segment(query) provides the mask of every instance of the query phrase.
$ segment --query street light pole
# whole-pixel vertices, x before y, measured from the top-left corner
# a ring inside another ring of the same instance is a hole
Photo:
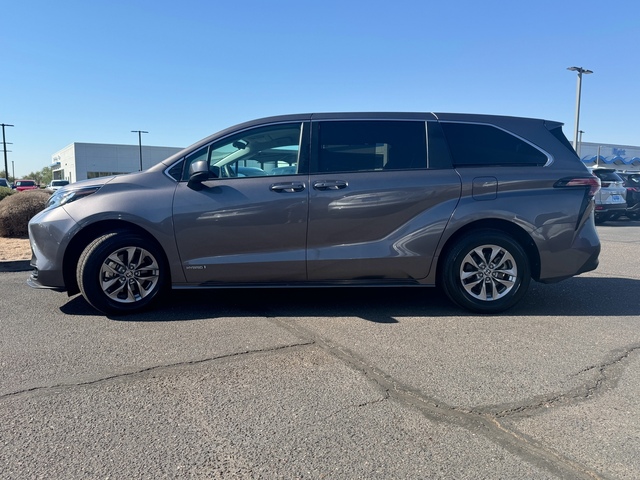
[[[141,134],[144,133],[150,133],[146,131],[135,130],[130,131],[133,133],[138,133],[139,141],[139,155],[140,167],[140,171],[144,170],[143,169],[142,162],[142,153],[141,138]]]
[[[1,125],[2,127],[3,147],[4,157],[5,173],[7,177],[9,176],[8,171],[7,152],[5,136],[5,127],[12,127],[15,125],[11,125],[2,123]]]
[[[578,148],[577,149],[578,154],[579,154],[581,147],[583,134],[586,133],[582,130],[579,130]]]
[[[581,92],[582,74],[592,74],[593,71],[579,67],[572,66],[574,67],[568,67],[567,70],[576,71],[578,75],[577,80],[576,105],[575,121],[574,140],[574,148],[579,157],[580,153],[580,147],[578,142],[579,128],[580,103],[581,97]]]

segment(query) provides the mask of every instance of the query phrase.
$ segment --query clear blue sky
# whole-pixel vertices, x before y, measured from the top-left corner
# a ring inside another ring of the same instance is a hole
[[[517,1],[341,0],[308,1],[82,0],[1,0],[0,7],[0,122],[16,126],[7,130],[9,170],[13,159],[17,178],[50,165],[51,155],[72,142],[137,144],[137,135],[130,130],[147,130],[143,144],[163,146],[187,146],[219,129],[250,119],[277,114],[328,111],[450,111],[538,117],[565,122],[564,133],[572,140],[574,126],[576,75],[565,68],[578,65],[596,72],[583,78],[580,126],[584,141],[640,146],[640,1],[560,0]],[[0,155],[0,171],[5,167]]]

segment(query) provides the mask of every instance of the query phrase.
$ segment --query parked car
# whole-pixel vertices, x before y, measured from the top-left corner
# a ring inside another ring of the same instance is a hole
[[[617,173],[623,179],[626,190],[626,201],[627,207],[624,214],[630,219],[636,220],[640,219],[640,173],[631,173],[628,172],[624,173]]]
[[[453,302],[473,311],[492,314],[514,306],[525,294],[531,279],[548,284],[597,268],[600,244],[593,220],[594,198],[600,184],[576,155],[556,121],[482,115],[434,113],[329,113],[280,116],[251,121],[216,133],[143,172],[77,182],[54,192],[46,208],[29,222],[33,270],[28,281],[31,286],[81,294],[93,307],[108,314],[124,314],[150,306],[169,288],[364,286],[440,286]],[[393,288],[379,293],[392,296]]]
[[[627,207],[626,200],[626,189],[624,185],[624,180],[617,174],[615,169],[607,168],[594,168],[591,172],[601,180],[601,187],[595,198],[595,223],[602,223],[609,220],[615,220],[624,215]]]
[[[16,180],[14,184],[14,187],[16,191],[35,190],[39,188],[39,187],[35,181],[33,180],[27,179],[23,179],[25,180]]]
[[[0,187],[11,188],[11,186],[7,180],[6,178],[0,178]]]
[[[55,191],[59,189],[64,186],[68,185],[70,182],[67,180],[52,180],[51,183],[45,187],[49,190]]]

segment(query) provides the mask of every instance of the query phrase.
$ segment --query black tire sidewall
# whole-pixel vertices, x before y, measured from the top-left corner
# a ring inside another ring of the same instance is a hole
[[[143,236],[135,233],[123,231],[116,231],[102,235],[89,244],[82,253],[78,262],[76,273],[79,287],[84,298],[96,309],[107,314],[124,314],[142,310],[147,308],[157,299],[159,292],[165,289],[167,273],[166,263],[163,255],[159,248]],[[159,280],[152,292],[136,303],[125,303],[117,302],[108,297],[103,291],[100,284],[100,270],[106,258],[114,252],[125,247],[137,247],[145,249],[155,258],[158,263],[160,274]]]
[[[507,310],[516,304],[527,291],[530,280],[530,267],[528,257],[520,244],[509,235],[499,231],[485,230],[477,233],[469,234],[455,243],[446,256],[443,272],[443,285],[445,292],[452,301],[464,308],[479,313],[497,313]],[[470,251],[481,245],[497,245],[508,251],[516,263],[518,272],[516,282],[512,290],[502,298],[490,301],[479,300],[468,294],[462,285],[459,272],[463,260]]]

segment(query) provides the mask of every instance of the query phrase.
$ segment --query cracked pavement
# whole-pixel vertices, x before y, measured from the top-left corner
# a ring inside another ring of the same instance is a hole
[[[125,318],[108,318],[94,313],[81,298],[26,288],[26,273],[1,273],[4,313],[0,341],[0,459],[2,478],[95,478],[550,478],[640,478],[640,341],[640,222],[599,228],[604,249],[597,271],[554,285],[533,285],[522,304],[502,316],[472,316],[454,307],[436,290],[409,289],[289,290],[194,292],[177,293],[163,309]]]

